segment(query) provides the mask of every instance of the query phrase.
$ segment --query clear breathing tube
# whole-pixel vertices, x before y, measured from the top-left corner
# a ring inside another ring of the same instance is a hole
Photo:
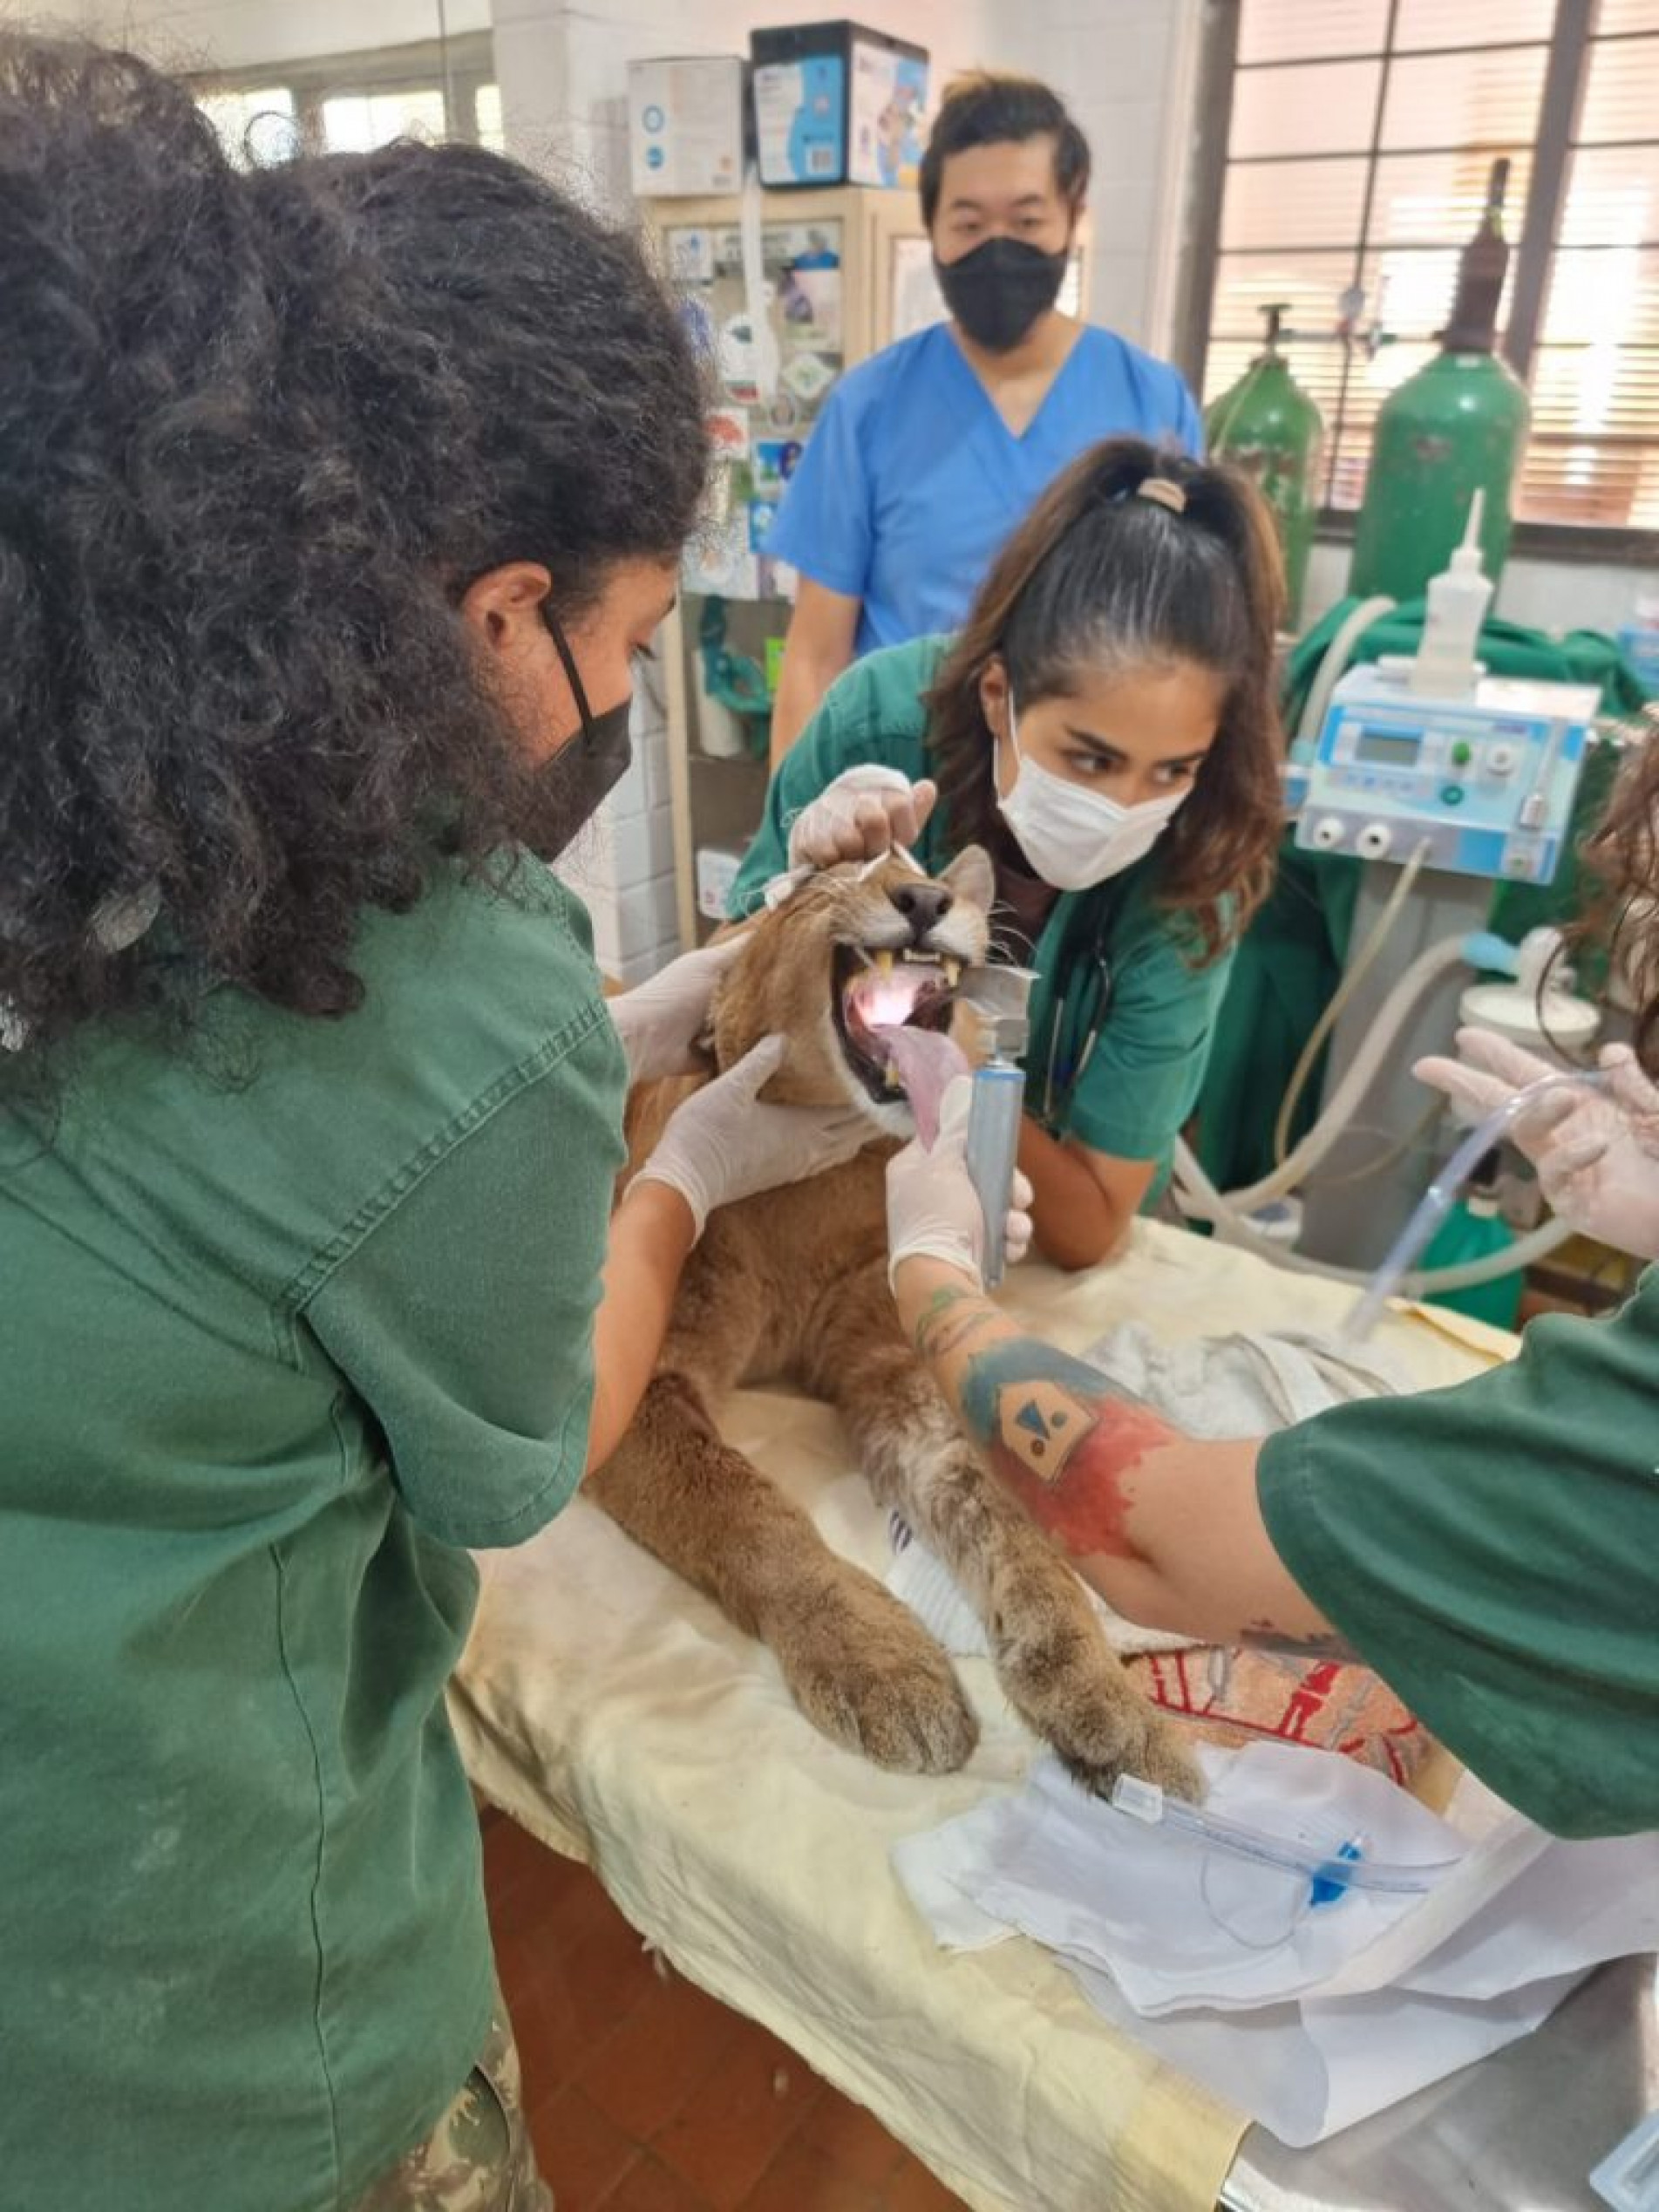
[[[1340,1336],[1349,1342],[1360,1342],[1369,1335],[1392,1296],[1451,1208],[1458,1194],[1481,1159],[1502,1140],[1519,1120],[1541,1099],[1570,1086],[1602,1091],[1609,1079],[1604,1071],[1567,1071],[1543,1077],[1516,1092],[1470,1132],[1427,1190],[1341,1328]],[[1504,1256],[1513,1269],[1516,1248],[1512,1248]]]
[[[1223,1193],[1214,1185],[1183,1139],[1175,1143],[1173,1196],[1185,1217],[1212,1223],[1221,1241],[1257,1253],[1284,1270],[1363,1286],[1377,1276],[1298,1255],[1264,1235],[1252,1215],[1305,1180],[1322,1165],[1349,1125],[1377,1076],[1397,1048],[1399,1036],[1426,991],[1456,967],[1486,965],[1486,948],[1480,938],[1452,935],[1430,946],[1408,967],[1390,993],[1320,1119],[1277,1167],[1254,1184]],[[1500,1252],[1432,1272],[1404,1286],[1414,1295],[1471,1288],[1529,1266],[1559,1248],[1572,1234],[1569,1225],[1555,1218]],[[1377,1308],[1357,1310],[1343,1333],[1355,1342],[1375,1324]],[[1395,1276],[1384,1297],[1400,1289],[1404,1276]],[[1411,1225],[1394,1247],[1396,1252],[1406,1247]],[[1568,1074],[1548,1081],[1586,1080],[1584,1076]],[[1423,1244],[1412,1242],[1409,1256],[1415,1258]]]
[[[1175,1162],[1181,1186],[1177,1201],[1186,1217],[1211,1222],[1217,1229],[1217,1242],[1255,1253],[1282,1270],[1363,1288],[1374,1279],[1374,1272],[1310,1258],[1275,1242],[1214,1187],[1184,1140],[1176,1139]],[[1420,1296],[1474,1287],[1528,1267],[1555,1251],[1573,1233],[1568,1223],[1554,1218],[1501,1251],[1411,1277],[1403,1287],[1409,1295]]]
[[[1252,1184],[1221,1194],[1220,1202],[1234,1213],[1245,1216],[1287,1193],[1309,1178],[1335,1148],[1363,1102],[1370,1088],[1397,1048],[1398,1039],[1425,993],[1450,972],[1470,965],[1467,936],[1460,934],[1445,936],[1423,951],[1405,970],[1380,1007],[1359,1049],[1316,1124],[1270,1173]],[[1196,1218],[1217,1218],[1206,1210],[1209,1201],[1194,1190],[1182,1164],[1180,1200],[1183,1210]]]

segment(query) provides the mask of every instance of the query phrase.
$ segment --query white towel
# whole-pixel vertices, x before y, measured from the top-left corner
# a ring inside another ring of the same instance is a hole
[[[1039,1760],[1022,1792],[991,1799],[957,1820],[897,1844],[892,1855],[901,1882],[943,1946],[973,1950],[1022,1933],[1058,1957],[1100,2013],[1296,2147],[1322,2140],[1531,2031],[1594,1964],[1659,1943],[1659,1835],[1562,1843],[1511,1814],[1484,1834],[1453,1806],[1447,1822],[1350,1759],[1303,1747],[1254,1744],[1236,1753],[1200,1746],[1212,1811],[1278,1836],[1306,1830],[1322,1853],[1338,1838],[1361,1839],[1372,1862],[1420,1864],[1464,1851],[1416,1897],[1351,1892],[1319,1910],[1299,1905],[1278,1873],[1137,1822],[1084,1794],[1050,1759]]]
[[[1084,1356],[1091,1365],[1194,1435],[1211,1439],[1275,1433],[1342,1402],[1399,1393],[1411,1385],[1386,1355],[1371,1347],[1357,1350],[1315,1333],[1241,1331],[1180,1342],[1161,1342],[1139,1324],[1125,1324],[1101,1337]]]
[[[909,1607],[946,1651],[955,1657],[989,1657],[991,1650],[984,1629],[965,1594],[942,1562],[924,1546],[900,1514],[893,1513],[888,1522],[895,1555],[886,1578],[887,1588]],[[1142,1627],[1117,1613],[1099,1595],[1084,1584],[1084,1591],[1113,1650],[1122,1655],[1191,1649],[1194,1639]]]

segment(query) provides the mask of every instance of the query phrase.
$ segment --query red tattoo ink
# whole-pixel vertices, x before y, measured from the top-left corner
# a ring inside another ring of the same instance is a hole
[[[1134,1500],[1127,1478],[1149,1453],[1173,1442],[1175,1432],[1147,1409],[1112,1401],[1096,1406],[1048,1386],[1040,1386],[1042,1426],[1019,1413],[1003,1424],[990,1445],[996,1469],[1033,1519],[1077,1558],[1100,1554],[1130,1560],[1142,1557],[1126,1530]]]

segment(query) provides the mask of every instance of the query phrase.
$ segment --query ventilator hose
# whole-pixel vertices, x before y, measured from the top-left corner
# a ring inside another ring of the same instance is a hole
[[[1187,1217],[1209,1222],[1218,1229],[1218,1241],[1250,1250],[1288,1271],[1319,1276],[1362,1288],[1370,1285],[1376,1270],[1346,1268],[1295,1254],[1263,1234],[1238,1206],[1234,1195],[1217,1192],[1183,1139],[1176,1141],[1174,1177],[1180,1187],[1178,1201]],[[1474,1287],[1523,1269],[1557,1249],[1573,1233],[1568,1224],[1554,1218],[1501,1251],[1451,1267],[1406,1275],[1399,1287],[1402,1295],[1416,1297]]]

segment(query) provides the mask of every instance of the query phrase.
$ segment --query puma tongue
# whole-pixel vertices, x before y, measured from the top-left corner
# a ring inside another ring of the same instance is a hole
[[[879,1032],[901,1085],[908,1099],[922,1144],[930,1148],[937,1134],[941,1101],[944,1089],[955,1076],[970,1072],[969,1064],[962,1050],[946,1034],[908,1026],[882,1024]]]

